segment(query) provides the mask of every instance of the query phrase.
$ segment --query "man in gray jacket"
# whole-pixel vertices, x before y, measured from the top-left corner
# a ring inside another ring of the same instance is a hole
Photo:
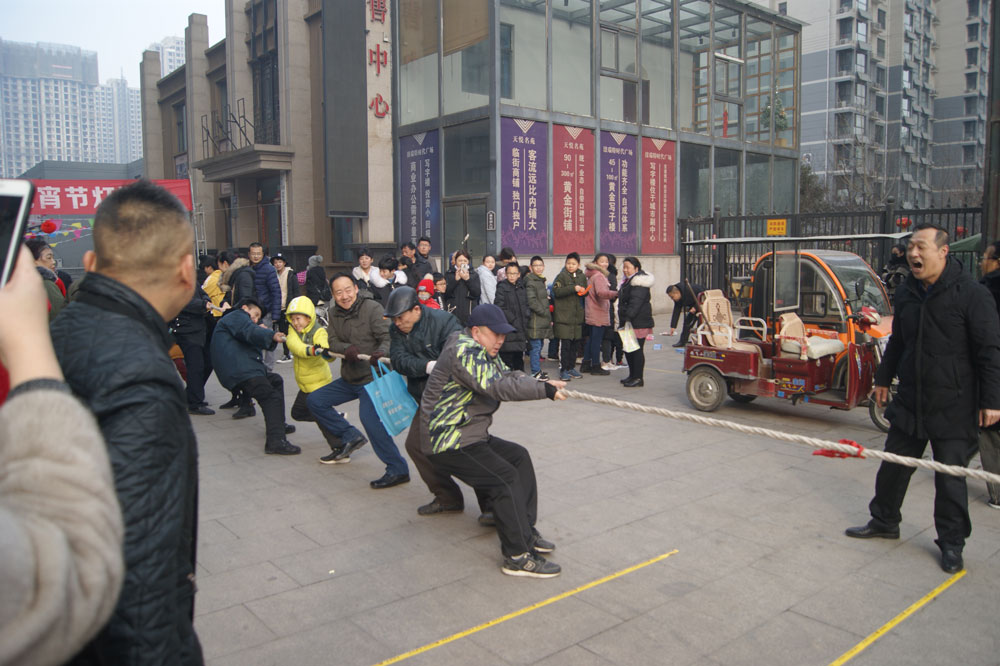
[[[392,438],[385,429],[365,388],[373,379],[371,367],[388,354],[390,346],[388,322],[383,315],[383,309],[376,301],[360,296],[354,278],[346,273],[339,273],[331,279],[332,294],[335,304],[328,312],[330,322],[328,329],[330,351],[344,355],[341,365],[341,377],[309,394],[306,403],[316,420],[345,443],[339,459],[345,458],[368,441],[363,435],[332,407],[357,399],[361,421],[376,454],[386,466],[386,473],[380,478],[369,483],[373,489],[382,489],[409,482],[408,466]],[[370,361],[359,360],[359,354],[370,354]]]
[[[504,557],[502,572],[508,575],[547,578],[559,575],[561,568],[539,555],[552,552],[556,546],[540,536],[535,528],[537,505],[537,487],[530,455],[523,446],[490,435],[488,431],[493,416],[502,401],[566,398],[557,392],[566,382],[553,381],[540,382],[520,371],[511,371],[497,356],[507,334],[513,331],[499,307],[483,303],[472,310],[466,330],[451,334],[428,379],[421,403],[421,424],[427,434],[422,443],[431,462],[445,473],[455,476],[486,495],[492,507]]]

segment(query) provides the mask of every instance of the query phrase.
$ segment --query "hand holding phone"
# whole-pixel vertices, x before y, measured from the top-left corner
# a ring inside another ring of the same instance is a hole
[[[3,259],[2,272],[0,272],[0,288],[6,283],[10,276],[21,245],[33,201],[35,189],[32,183],[27,180],[0,180],[0,255]]]

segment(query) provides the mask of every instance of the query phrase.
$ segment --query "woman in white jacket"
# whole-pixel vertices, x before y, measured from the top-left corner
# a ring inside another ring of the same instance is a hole
[[[369,295],[376,293],[372,287],[380,289],[387,285],[388,281],[380,275],[379,268],[373,264],[371,253],[366,247],[360,250],[358,259],[359,265],[353,268],[352,274],[359,289],[368,291]]]
[[[481,265],[476,269],[480,280],[481,291],[480,304],[490,304],[494,303],[497,281],[494,271],[496,266],[496,260],[492,254],[483,256]]]

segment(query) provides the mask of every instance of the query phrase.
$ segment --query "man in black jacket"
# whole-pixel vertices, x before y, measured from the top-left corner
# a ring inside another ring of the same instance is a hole
[[[428,377],[449,336],[463,328],[455,316],[443,311],[422,306],[414,289],[403,285],[392,292],[385,305],[385,317],[391,320],[390,332],[390,359],[394,370],[407,378],[408,390],[419,405]],[[434,498],[430,503],[418,507],[418,515],[430,515],[447,512],[462,512],[464,508],[464,496],[450,475],[437,469],[421,449],[421,439],[425,437],[418,411],[410,425],[405,444],[406,451]]]
[[[942,464],[965,466],[976,446],[978,428],[993,425],[1000,417],[1000,320],[991,294],[966,273],[956,259],[948,257],[948,233],[931,225],[918,225],[908,243],[907,258],[912,272],[896,291],[892,333],[882,362],[877,371],[873,398],[881,405],[885,403],[893,377],[898,377],[898,391],[885,412],[891,426],[885,442],[885,451],[920,459],[930,439],[934,459]],[[951,574],[963,569],[962,550],[971,531],[965,478],[936,472],[934,517],[943,570]],[[877,473],[875,495],[869,506],[872,518],[866,525],[846,529],[847,537],[899,539],[900,509],[914,468],[883,462]]]
[[[683,325],[680,337],[673,347],[683,347],[687,344],[691,330],[697,321],[698,303],[698,298],[705,289],[702,285],[681,282],[668,287],[666,293],[675,302],[671,317],[670,330],[665,335],[673,336],[680,318],[683,313]]]
[[[182,203],[165,190],[144,180],[112,192],[98,207],[93,226],[94,251],[87,252],[82,260],[88,273],[74,302],[65,308],[51,327],[56,353],[68,384],[94,413],[106,442],[125,525],[125,581],[111,620],[72,663],[141,664],[202,664],[202,651],[193,626],[197,499],[197,450],[183,385],[167,352],[172,344],[167,325],[191,299],[196,281],[192,227]]]
[[[187,372],[186,383],[186,391],[189,413],[200,415],[212,415],[216,413],[206,405],[204,388],[208,377],[211,373],[213,368],[207,344],[209,308],[210,300],[201,285],[196,285],[194,295],[174,320],[171,327],[175,340],[182,351]]]
[[[983,276],[980,281],[990,292],[1000,312],[1000,241],[987,246],[981,261],[981,271]],[[979,441],[980,456],[984,470],[995,474],[1000,474],[1000,430],[1000,426],[980,430]],[[1000,484],[987,482],[989,496],[988,504],[991,508],[1000,509]]]

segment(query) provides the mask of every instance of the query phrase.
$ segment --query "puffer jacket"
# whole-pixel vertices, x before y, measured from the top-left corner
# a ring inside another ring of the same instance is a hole
[[[631,323],[634,329],[652,328],[654,324],[651,308],[651,298],[650,289],[654,283],[654,279],[652,275],[640,270],[631,277],[625,280],[619,289],[618,308],[619,326],[623,327],[627,323]]]
[[[351,346],[356,346],[361,354],[370,354],[379,350],[384,356],[390,352],[389,321],[384,318],[384,310],[379,303],[359,293],[352,307],[345,310],[337,303],[328,311],[330,320],[328,328],[330,350],[342,354]],[[341,377],[350,384],[363,385],[372,381],[371,367],[368,361],[362,360],[350,363],[344,358],[341,363]]]
[[[617,291],[612,289],[608,279],[609,272],[595,263],[588,263],[586,267],[586,274],[590,288],[585,298],[585,323],[594,326],[611,326],[609,307],[612,299],[617,297]]]
[[[247,258],[236,258],[223,273],[219,283],[221,291],[225,292],[229,302],[233,307],[242,300],[249,298],[256,299],[256,291],[254,283],[254,273]]]
[[[223,272],[217,268],[213,273],[206,278],[202,286],[207,296],[216,307],[221,307],[223,299],[225,295],[221,288],[220,282]],[[222,313],[217,310],[211,310],[212,316],[216,318],[221,317]]]
[[[573,274],[564,268],[557,276],[553,285],[554,308],[553,317],[553,334],[557,339],[577,340],[582,338],[582,327],[585,315],[581,297],[575,291],[576,286],[586,288],[587,280],[582,270],[577,270]]]
[[[329,302],[332,298],[330,286],[326,279],[326,273],[322,266],[323,258],[321,255],[313,255],[308,260],[308,268],[306,272],[305,291],[305,295],[310,298],[315,305],[321,302]]]
[[[467,329],[450,336],[429,378],[421,400],[420,415],[422,426],[429,436],[421,440],[422,450],[429,455],[486,441],[493,416],[502,401],[519,401],[545,398],[547,384],[521,372],[511,372],[498,357],[491,357],[482,346],[474,340]]]
[[[497,285],[495,303],[504,313],[509,324],[514,327],[515,331],[508,333],[500,351],[507,352],[525,351],[526,346],[528,322],[530,314],[523,277],[513,285],[507,279]]]
[[[306,393],[310,393],[332,381],[332,374],[327,359],[313,354],[313,347],[329,348],[328,333],[316,320],[315,307],[309,297],[301,296],[292,300],[286,309],[286,317],[289,324],[286,343],[293,358],[293,369],[296,382],[300,390]],[[309,322],[302,333],[297,332],[292,321],[292,314],[300,314],[309,317]]]
[[[201,287],[196,285],[193,297],[173,321],[170,327],[177,342],[188,342],[195,345],[204,346],[206,342],[208,315],[206,305],[209,301],[209,297]]]
[[[886,409],[886,418],[896,427],[917,438],[975,439],[978,434],[978,411],[985,408],[1000,409],[1000,323],[995,302],[989,291],[964,272],[956,259],[948,257],[944,271],[928,294],[912,274],[896,289],[892,333],[882,361],[876,373],[875,385],[888,387],[895,376],[899,378],[898,391]]]
[[[37,266],[37,270],[42,277],[49,303],[49,321],[54,320],[61,310],[65,307],[67,300],[63,290],[60,289],[57,282],[58,277],[55,272],[45,267]]]
[[[528,323],[527,334],[528,339],[552,339],[552,319],[549,305],[548,292],[544,276],[538,276],[530,272],[523,277],[530,315]]]
[[[259,263],[251,266],[254,271],[254,285],[258,302],[261,306],[264,315],[270,314],[273,321],[279,321],[281,310],[281,289],[276,270],[266,254]]]
[[[110,621],[73,663],[142,664],[200,664],[204,660],[193,625],[198,473],[196,440],[189,418],[184,386],[167,352],[172,344],[165,321],[144,298],[127,286],[94,271],[80,285],[75,299],[51,325],[55,353],[69,385],[94,414],[106,442],[125,526],[125,583]]]
[[[428,362],[437,360],[448,338],[452,333],[462,330],[461,324],[453,314],[427,306],[421,308],[421,316],[408,334],[402,333],[394,324],[389,326],[390,340],[390,359],[394,370],[407,378],[408,391],[419,403],[428,378],[426,367]]]
[[[261,351],[265,349],[272,350],[276,347],[272,331],[255,324],[245,310],[239,308],[227,311],[219,321],[214,330],[210,346],[212,363],[219,381],[225,388],[232,390],[242,383],[257,376],[263,377],[267,375],[267,370],[263,363]]]
[[[473,308],[479,304],[481,296],[480,280],[477,272],[470,268],[468,280],[457,279],[454,267],[445,274],[446,282],[446,290],[444,296],[445,309],[454,313],[461,323],[465,325]]]

